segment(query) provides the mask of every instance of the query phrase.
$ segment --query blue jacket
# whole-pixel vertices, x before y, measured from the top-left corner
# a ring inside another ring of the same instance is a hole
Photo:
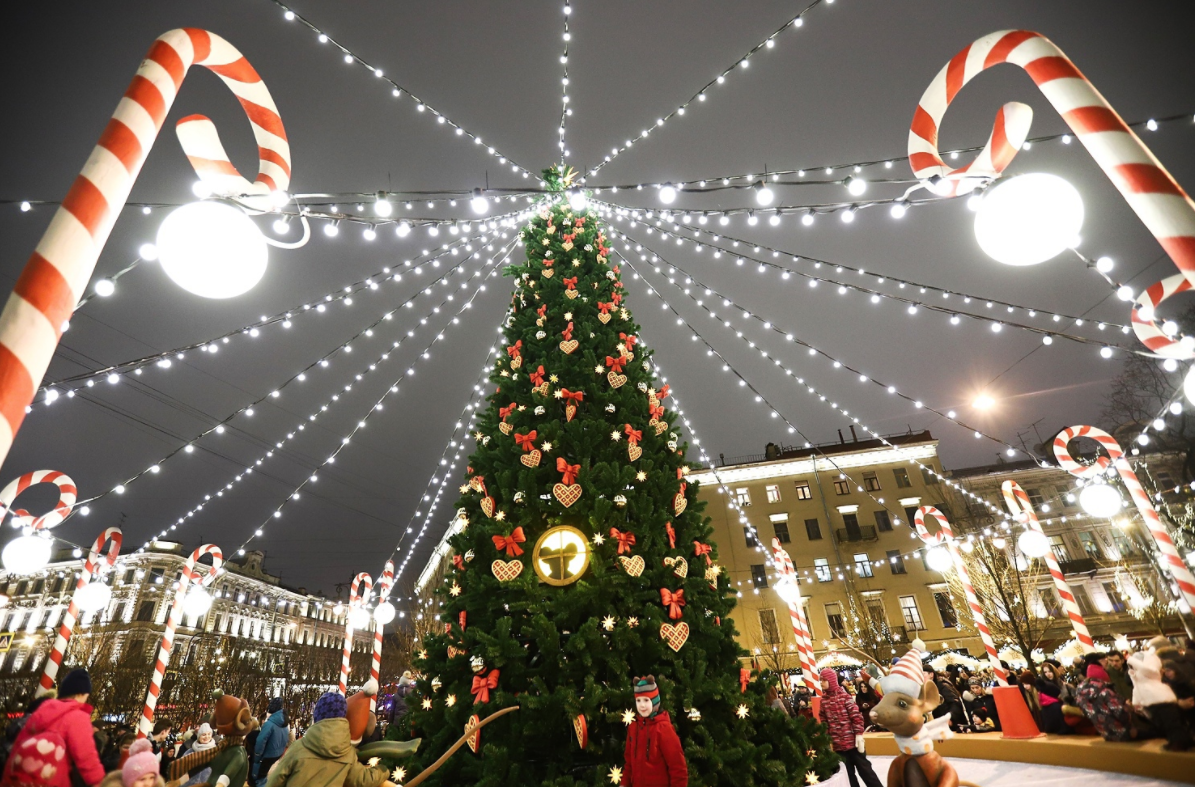
[[[259,763],[264,759],[276,759],[282,756],[289,742],[289,734],[284,711],[280,710],[270,716],[260,730],[255,747],[255,762]]]

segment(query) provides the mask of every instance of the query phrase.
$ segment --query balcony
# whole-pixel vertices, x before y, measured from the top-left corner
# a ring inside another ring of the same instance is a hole
[[[1063,561],[1059,561],[1059,567],[1064,575],[1079,574],[1093,572],[1100,567],[1092,557],[1081,558]]]
[[[866,525],[868,526],[861,526],[857,529],[840,528],[835,531],[837,540],[841,543],[849,543],[878,540],[877,532],[875,526]]]

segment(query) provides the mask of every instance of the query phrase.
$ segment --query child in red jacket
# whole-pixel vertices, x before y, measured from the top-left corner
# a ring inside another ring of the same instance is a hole
[[[661,711],[659,691],[652,675],[635,679],[635,698],[636,718],[629,728],[625,751],[625,763],[621,783],[622,787],[688,787],[688,770],[681,743],[666,711]]]
[[[867,787],[883,787],[864,753],[862,733],[864,729],[864,721],[857,704],[841,687],[836,673],[831,668],[824,668],[820,673],[823,696],[821,702],[822,721],[827,725],[834,751],[839,755],[846,767],[850,787],[859,787],[856,771],[861,774]]]

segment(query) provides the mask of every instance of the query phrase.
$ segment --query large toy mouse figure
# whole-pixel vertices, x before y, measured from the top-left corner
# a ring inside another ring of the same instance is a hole
[[[893,733],[900,753],[890,766],[887,779],[887,787],[957,787],[971,784],[959,781],[956,771],[941,755],[934,751],[934,740],[947,740],[954,735],[949,728],[950,716],[945,716],[927,723],[924,718],[940,704],[940,695],[934,683],[926,680],[921,661],[923,643],[916,639],[912,648],[893,667],[890,674],[876,681],[883,694],[881,700],[870,712],[871,719]]]

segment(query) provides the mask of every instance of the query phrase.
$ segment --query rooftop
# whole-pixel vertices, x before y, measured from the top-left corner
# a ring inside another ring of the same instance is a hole
[[[744,455],[727,458],[720,454],[718,466],[742,465],[781,460],[803,459],[813,456],[828,456],[884,449],[889,447],[933,442],[934,438],[928,430],[885,435],[880,438],[859,439],[851,427],[851,439],[847,439],[839,429],[840,440],[816,444],[807,447],[785,446],[769,443],[762,454]]]

